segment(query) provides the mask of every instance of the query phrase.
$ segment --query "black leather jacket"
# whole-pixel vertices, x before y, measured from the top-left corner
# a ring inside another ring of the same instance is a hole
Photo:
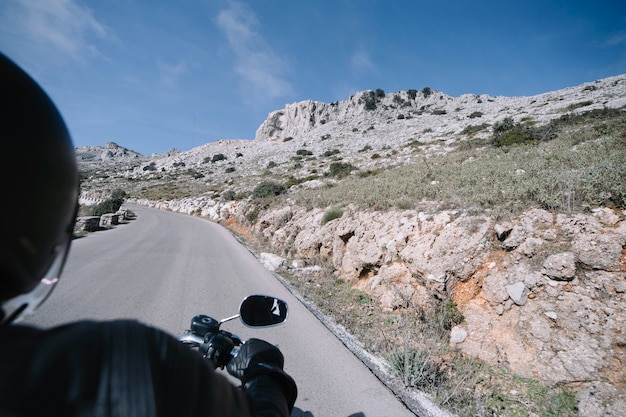
[[[261,375],[247,382],[242,390],[234,386],[225,378],[214,371],[199,354],[162,331],[131,321],[92,322],[86,321],[46,330],[14,325],[0,328],[0,415],[35,416],[201,416],[216,417],[247,416],[288,417],[296,398],[286,398],[289,394],[277,379],[269,375]]]

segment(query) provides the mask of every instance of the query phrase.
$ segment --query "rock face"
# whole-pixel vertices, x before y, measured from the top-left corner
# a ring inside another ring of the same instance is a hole
[[[76,153],[78,161],[81,162],[117,161],[131,160],[143,157],[142,155],[136,152],[120,146],[113,142],[109,142],[104,147],[96,146],[85,146],[76,148]]]

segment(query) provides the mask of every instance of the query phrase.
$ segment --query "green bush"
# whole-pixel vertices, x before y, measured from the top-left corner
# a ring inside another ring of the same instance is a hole
[[[349,175],[352,171],[358,169],[352,165],[348,163],[338,162],[334,162],[330,164],[329,175],[336,178],[343,178]]]
[[[409,89],[407,92],[408,97],[412,100],[416,100],[415,99],[417,95],[417,90],[413,89]]]
[[[485,129],[490,126],[486,123],[484,123],[480,125],[468,125],[459,133],[467,135],[471,135],[481,131]]]
[[[321,225],[323,225],[335,219],[342,217],[343,213],[342,209],[332,208],[325,212],[321,220]]]
[[[333,150],[328,150],[323,153],[322,156],[324,157],[328,157],[336,155],[340,153],[340,150],[336,149],[331,149]]]
[[[437,362],[432,359],[430,353],[427,349],[422,348],[404,347],[393,352],[390,358],[390,365],[395,374],[401,378],[406,387],[413,387],[424,390],[432,390],[432,388],[440,385],[444,382],[445,376]]]
[[[500,122],[496,123],[493,128],[492,144],[497,147],[534,143],[539,139],[532,127],[525,126],[519,123],[515,123],[511,117],[507,117]]]
[[[309,156],[314,154],[309,150],[305,149],[304,149],[300,149],[296,151],[296,154],[302,156]]]
[[[474,111],[467,117],[470,118],[476,118],[481,117],[483,116],[483,112],[478,111]]]
[[[112,193],[110,198],[100,203],[93,207],[91,211],[91,216],[101,216],[108,213],[116,213],[120,208],[124,201],[127,196],[126,192],[120,189],[115,189]]]
[[[211,162],[215,163],[216,162],[224,160],[228,159],[227,158],[225,155],[220,153],[221,154],[216,154],[212,156]]]
[[[223,192],[221,196],[223,200],[228,201],[232,201],[236,199],[236,193],[232,190],[227,190]]]
[[[373,91],[367,91],[360,97],[359,102],[359,103],[364,104],[365,111],[366,110],[371,111],[376,109],[378,100],[376,93]]]
[[[271,181],[264,181],[255,187],[252,193],[252,198],[261,198],[271,196],[277,196],[285,192],[286,188],[282,185]]]

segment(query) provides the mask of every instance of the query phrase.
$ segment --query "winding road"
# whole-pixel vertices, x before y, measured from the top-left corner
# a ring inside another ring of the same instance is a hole
[[[249,329],[236,320],[225,324],[224,329],[234,332],[243,338],[256,337],[278,344],[285,356],[285,369],[298,382],[299,396],[292,416],[315,417],[395,417],[414,416],[373,374],[268,271],[225,228],[204,219],[142,207],[131,206],[138,218],[131,222],[75,240],[62,279],[49,299],[26,323],[47,327],[81,319],[99,319],[132,318],[163,329],[176,336],[188,327],[190,318],[197,314],[206,314],[219,319],[236,314],[240,301],[249,294],[268,294],[284,299],[289,305],[289,319],[285,325],[267,329]]]

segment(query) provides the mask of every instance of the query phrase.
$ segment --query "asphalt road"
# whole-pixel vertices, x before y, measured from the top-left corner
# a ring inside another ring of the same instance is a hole
[[[268,271],[223,227],[199,218],[133,206],[137,219],[109,230],[98,232],[74,241],[63,276],[54,292],[36,314],[27,319],[27,323],[48,327],[80,319],[98,319],[133,318],[165,330],[176,336],[188,327],[190,318],[197,314],[206,314],[218,319],[236,315],[240,301],[249,294],[268,294],[284,299],[289,305],[289,319],[284,325],[266,329],[247,329],[238,320],[227,323],[222,327],[244,338],[256,337],[278,344],[285,357],[285,369],[298,383],[299,396],[292,416],[321,417],[392,417],[415,416],[391,392]]]

